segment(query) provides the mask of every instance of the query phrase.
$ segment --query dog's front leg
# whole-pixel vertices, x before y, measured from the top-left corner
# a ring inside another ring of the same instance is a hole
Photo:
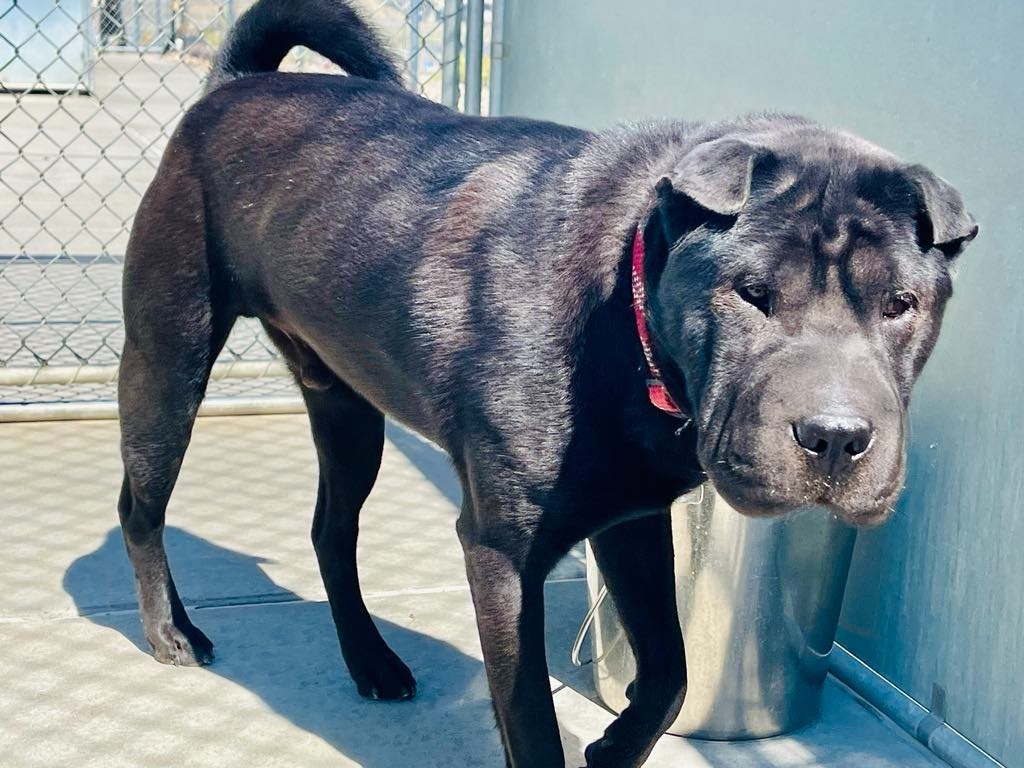
[[[458,530],[462,542],[494,709],[509,768],[564,768],[564,758],[550,688],[544,643],[543,580],[558,556],[545,554],[532,532],[542,512],[535,508],[509,509],[507,498],[499,508],[485,509],[479,501],[474,509],[467,504],[459,521]]]
[[[621,523],[591,538],[591,544],[604,580],[614,601],[636,659],[637,675],[627,692],[631,703],[606,730],[604,736],[586,749],[587,768],[634,768],[643,764],[658,738],[678,715],[685,695],[686,681],[684,650],[675,597],[674,566],[670,519],[667,511]]]

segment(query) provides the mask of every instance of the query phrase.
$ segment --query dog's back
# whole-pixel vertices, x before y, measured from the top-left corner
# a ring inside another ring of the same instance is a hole
[[[181,364],[199,378],[237,316],[258,316],[308,385],[326,382],[328,370],[387,413],[438,440],[453,417],[448,394],[464,381],[510,380],[499,368],[523,374],[551,370],[536,359],[563,360],[548,317],[559,302],[552,294],[565,282],[551,276],[559,248],[560,219],[544,213],[564,206],[561,189],[567,166],[588,145],[591,135],[578,129],[519,118],[470,118],[400,88],[400,73],[372,31],[345,3],[334,0],[261,0],[241,18],[216,59],[206,94],[181,121],[139,210],[125,264],[124,304],[129,336],[151,335],[142,346],[155,348],[167,343],[158,333],[160,296],[178,296],[166,309],[167,323],[197,334],[193,343],[204,355]],[[302,43],[338,63],[350,76],[287,74],[274,71],[289,49]],[[530,314],[535,343],[497,343],[508,329],[507,315],[519,312]],[[476,345],[494,353],[465,372],[459,350]],[[487,282],[488,302],[471,298],[470,273]],[[523,384],[520,389],[545,390],[547,375]],[[530,308],[501,305],[520,297],[531,297]],[[205,318],[202,328],[187,322],[189,316]],[[385,388],[381,371],[392,374]]]

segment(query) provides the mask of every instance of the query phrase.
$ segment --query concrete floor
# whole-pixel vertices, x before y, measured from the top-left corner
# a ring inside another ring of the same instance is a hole
[[[360,562],[367,603],[389,640],[418,676],[419,694],[412,703],[388,704],[361,700],[343,669],[307,531],[316,487],[315,462],[304,415],[201,418],[168,516],[168,554],[181,592],[196,622],[216,642],[217,662],[205,669],[179,669],[158,665],[144,651],[131,580],[113,509],[121,477],[115,421],[0,424],[0,747],[0,763],[11,768],[51,766],[497,766],[503,764],[490,708],[473,615],[454,527],[459,492],[444,459],[434,449],[397,428],[391,428],[380,479],[363,515]],[[702,743],[664,736],[648,765],[726,768],[853,768],[942,766],[836,682],[828,683],[823,720],[792,737],[742,743]],[[598,737],[612,715],[595,703],[588,671],[574,670],[568,663],[569,646],[586,606],[581,562],[570,558],[554,573],[547,589],[549,658],[568,765],[582,765],[582,746]]]

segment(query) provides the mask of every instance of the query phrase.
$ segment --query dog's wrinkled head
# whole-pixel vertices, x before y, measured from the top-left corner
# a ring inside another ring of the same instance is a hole
[[[825,505],[851,524],[870,525],[886,520],[902,487],[905,462],[906,413],[911,388],[933,348],[951,289],[949,263],[979,231],[954,188],[922,167],[906,165],[868,142],[807,123],[787,123],[783,129],[738,132],[710,139],[687,151],[657,186],[658,202],[645,231],[652,331],[671,385],[685,392],[697,421],[699,459],[721,494],[740,511],[758,516],[813,505]]]

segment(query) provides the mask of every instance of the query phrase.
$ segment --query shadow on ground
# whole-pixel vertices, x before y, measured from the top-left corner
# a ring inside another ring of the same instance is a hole
[[[456,510],[461,509],[462,497],[461,488],[449,458],[442,450],[402,427],[395,424],[389,420],[386,424],[386,437],[454,506]]]
[[[381,633],[417,676],[418,692],[413,702],[389,703],[368,701],[359,697],[341,659],[333,622],[326,602],[310,602],[274,582],[261,566],[269,561],[254,554],[227,549],[177,527],[167,527],[164,538],[176,584],[194,622],[214,641],[216,661],[203,671],[245,689],[294,726],[324,741],[340,754],[367,768],[390,768],[397,765],[497,765],[503,763],[483,667],[475,639],[476,627],[466,592],[394,595],[369,601]],[[134,581],[119,528],[112,528],[99,548],[76,559],[65,571],[63,585],[81,617],[115,631],[149,656],[131,587]],[[591,669],[577,670],[567,662],[573,636],[586,607],[586,590],[582,580],[548,584],[546,591],[547,641],[551,673],[568,687],[593,696]],[[387,439],[444,495],[458,513],[462,491],[447,456],[434,446],[389,421]],[[207,684],[199,686],[208,700],[197,704],[224,718],[222,710],[239,705],[222,686]],[[574,552],[553,575],[571,579],[582,574],[582,552]],[[182,681],[180,697],[195,695],[185,675],[170,667],[157,671]],[[152,707],[156,718],[181,702],[153,700]],[[574,734],[562,732],[567,755],[582,748]],[[178,694],[178,683],[172,682],[151,696]]]
[[[420,694],[410,703],[369,702],[359,697],[342,663],[328,606],[324,603],[301,601],[295,594],[280,588],[262,572],[259,558],[222,548],[179,529],[169,527],[166,532],[172,569],[177,563],[190,563],[187,569],[178,568],[181,590],[194,621],[214,641],[217,660],[206,670],[256,694],[269,708],[303,730],[316,735],[355,762],[373,768],[409,764],[410,749],[441,749],[447,743],[454,762],[469,765],[494,765],[501,758],[481,662],[445,642],[376,617],[382,634],[417,674]],[[100,548],[75,560],[66,571],[63,584],[82,615],[97,624],[114,629],[148,654],[137,611],[97,604],[98,587],[117,579],[132,579],[119,529],[112,529]],[[189,597],[204,578],[219,578],[256,587],[262,598],[254,603],[254,595],[226,599],[204,608]],[[432,596],[418,595],[414,598],[423,609]],[[152,702],[155,710],[161,709],[163,702]],[[166,675],[180,674],[169,666]],[[398,612],[407,615],[403,604]]]

